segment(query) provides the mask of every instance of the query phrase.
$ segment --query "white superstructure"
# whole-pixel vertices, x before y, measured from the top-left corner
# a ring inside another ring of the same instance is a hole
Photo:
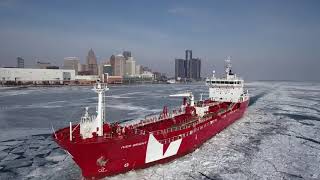
[[[209,88],[209,98],[214,101],[227,102],[235,102],[233,103],[241,102],[247,99],[248,97],[248,93],[244,91],[244,81],[233,73],[231,69],[231,61],[229,56],[225,61],[226,62],[225,69],[225,74],[223,77],[219,78],[220,77],[215,77],[215,73],[214,71],[212,77],[206,79],[206,84]]]

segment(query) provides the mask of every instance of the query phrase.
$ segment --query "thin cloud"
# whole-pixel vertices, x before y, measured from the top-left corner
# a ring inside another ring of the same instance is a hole
[[[185,15],[192,10],[191,8],[179,7],[174,7],[176,8],[172,8],[167,11],[172,14]]]
[[[204,18],[209,16],[209,12],[205,9],[204,8],[200,8],[186,7],[181,6],[179,7],[174,7],[167,10],[168,13],[173,15],[182,16],[197,18]]]
[[[0,3],[0,8],[10,8],[14,7],[17,3],[17,1],[15,0],[1,0]]]

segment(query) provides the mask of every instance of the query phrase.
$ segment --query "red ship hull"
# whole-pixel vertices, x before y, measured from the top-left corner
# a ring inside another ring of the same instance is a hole
[[[194,119],[191,127],[183,128],[172,131],[165,132],[167,128],[162,128],[161,134],[154,131],[151,133],[137,133],[109,138],[103,137],[99,137],[75,142],[67,140],[69,128],[65,128],[57,131],[54,139],[60,146],[69,152],[82,171],[83,176],[87,178],[101,178],[106,176],[110,176],[136,169],[145,168],[155,164],[164,163],[192,152],[213,136],[221,131],[234,122],[242,117],[248,105],[249,100],[238,103],[230,109],[226,109],[223,113],[219,113],[222,106],[216,106],[210,107],[210,111],[216,114],[211,116],[201,118],[187,113],[177,117],[172,121],[187,122],[190,124],[190,119]],[[152,130],[152,123],[142,128]],[[163,123],[157,126],[174,126]]]

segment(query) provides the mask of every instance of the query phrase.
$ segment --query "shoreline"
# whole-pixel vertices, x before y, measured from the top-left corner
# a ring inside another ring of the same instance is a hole
[[[35,85],[31,84],[33,85],[0,85],[0,90],[13,89],[23,89],[27,88],[44,87],[90,87],[93,85],[89,84],[71,84],[51,85],[42,85],[44,84]],[[163,84],[172,85],[172,84],[164,82],[149,82],[145,83],[130,83],[112,84],[108,84],[108,86],[121,86],[136,85],[153,84]],[[190,84],[188,83],[173,83],[176,84]]]

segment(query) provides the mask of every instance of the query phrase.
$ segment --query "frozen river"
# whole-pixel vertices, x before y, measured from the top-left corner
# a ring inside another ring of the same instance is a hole
[[[264,179],[320,179],[320,83],[304,82],[273,82],[256,82],[246,83],[251,95],[250,105],[244,117],[208,141],[194,152],[172,162],[115,176],[108,179]],[[53,88],[0,89],[0,179],[81,179],[81,174],[80,170],[70,157],[63,152],[51,139],[51,125],[56,129],[68,126],[69,121],[77,123],[86,106],[95,109],[97,99],[95,93],[88,87],[62,87]],[[198,100],[201,93],[207,94],[207,87],[201,84],[150,85],[117,86],[113,87],[106,93],[107,109],[107,120],[111,122],[142,118],[148,114],[161,111],[163,104],[171,107],[181,104],[181,99],[168,97],[168,95],[187,90],[192,90]]]

